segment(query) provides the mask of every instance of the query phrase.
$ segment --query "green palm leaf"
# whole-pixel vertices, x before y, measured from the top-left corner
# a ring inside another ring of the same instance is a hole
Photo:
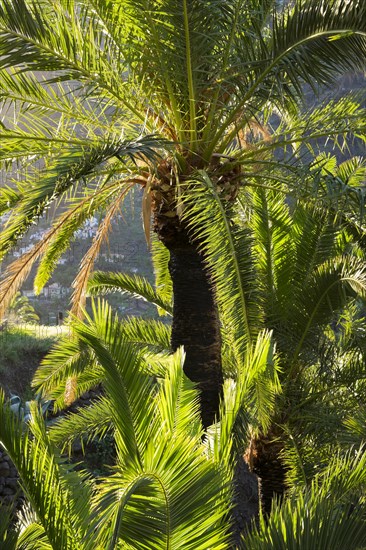
[[[41,363],[34,376],[32,384],[36,391],[41,393],[45,399],[55,399],[55,410],[65,407],[65,395],[67,395],[66,380],[78,380],[78,384],[73,388],[76,397],[98,384],[102,378],[102,372],[95,364],[95,358],[86,345],[76,338],[67,337],[60,340],[57,344],[45,358]],[[87,387],[82,383],[82,376],[86,371]]]
[[[81,441],[82,445],[86,444],[96,438],[103,438],[107,432],[112,430],[112,423],[111,402],[105,397],[101,397],[87,407],[80,408],[77,413],[70,413],[63,417],[53,422],[49,433],[51,441],[64,451],[67,447],[70,452],[72,445],[75,441]]]
[[[351,260],[348,256],[343,256],[320,266],[314,272],[309,282],[309,286],[305,288],[297,307],[294,311],[294,317],[292,320],[295,332],[300,325],[302,335],[294,352],[293,359],[294,365],[304,343],[313,327],[318,327],[324,325],[332,316],[333,312],[339,310],[347,303],[347,299],[353,291],[357,292],[360,296],[365,296],[366,286],[364,261]],[[304,316],[304,303],[306,303],[308,308]],[[297,322],[295,325],[295,317],[297,317]]]
[[[77,534],[74,530],[75,526],[81,527],[82,521],[68,501],[64,487],[68,482],[58,464],[45,432],[42,419],[38,416],[35,407],[33,411],[33,418],[31,426],[31,432],[35,439],[31,441],[27,432],[23,433],[23,427],[12,411],[4,406],[4,397],[1,393],[0,402],[0,415],[1,421],[0,438],[1,442],[17,468],[21,478],[22,486],[36,513],[38,519],[52,546],[60,548],[81,548],[80,530]]]
[[[131,317],[121,322],[121,331],[127,340],[143,350],[145,349],[157,352],[169,352],[170,350],[171,326],[159,321],[142,319],[134,317]]]
[[[169,302],[161,295],[159,291],[155,291],[149,282],[144,278],[140,276],[121,273],[107,272],[95,272],[88,281],[88,293],[92,296],[114,292],[119,292],[128,294],[134,297],[142,299],[154,304],[163,311],[169,314],[172,314],[172,308]]]
[[[202,173],[200,182],[194,182],[189,192],[189,202],[184,214],[193,236],[199,242],[208,264],[216,290],[224,325],[231,335],[237,361],[241,361],[244,354],[246,344],[252,342],[260,324],[261,312],[255,279],[255,274],[251,257],[252,240],[248,231],[231,222],[213,183],[206,173]]]
[[[112,522],[113,529],[101,535],[106,548],[119,537],[134,548],[137,540],[142,540],[142,548],[179,548],[183,545],[187,548],[226,548],[227,536],[220,521],[223,513],[222,505],[227,495],[224,485],[226,475],[205,455],[201,442],[202,431],[199,420],[197,394],[183,373],[181,353],[177,353],[171,362],[166,376],[153,400],[156,413],[152,420],[146,419],[149,429],[145,450],[141,455],[140,465],[131,462],[130,458],[119,454],[119,463],[116,473],[106,480],[97,505],[98,514]],[[212,503],[215,499],[215,512],[207,515],[207,501]],[[120,405],[111,395],[114,405]],[[169,465],[175,464],[174,470]]]
[[[263,550],[271,548],[301,550],[309,550],[318,547],[326,550],[334,548],[340,550],[347,547],[351,540],[353,548],[363,548],[366,542],[366,526],[362,507],[357,496],[360,488],[364,488],[365,480],[365,454],[362,449],[355,454],[351,453],[344,459],[334,458],[324,474],[316,476],[309,489],[304,492],[297,491],[294,495],[282,504],[274,503],[270,518],[266,520],[262,516],[260,525],[245,541],[246,547],[252,550]]]
[[[276,404],[276,398],[281,392],[281,385],[279,381],[280,367],[279,358],[276,354],[275,344],[271,333],[267,331],[259,333],[256,342],[247,351],[244,362],[240,366],[236,381],[227,379],[224,389],[224,395],[220,417],[220,423],[209,432],[212,439],[209,443],[217,460],[229,460],[233,444],[238,454],[243,454],[250,437],[250,431],[267,430],[271,424]]]

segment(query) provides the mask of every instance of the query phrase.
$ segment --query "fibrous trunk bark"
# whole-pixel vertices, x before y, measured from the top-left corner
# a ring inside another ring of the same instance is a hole
[[[256,438],[252,439],[250,446],[247,451],[245,457],[250,467],[251,471],[259,477],[261,488],[261,497],[262,509],[266,514],[270,514],[273,498],[282,498],[286,490],[286,469],[281,459],[281,455],[283,451],[283,442],[280,433],[274,429],[269,432],[266,436],[263,434]]]
[[[180,346],[184,346],[186,355],[184,369],[187,376],[196,383],[200,392],[201,414],[203,425],[206,429],[218,417],[220,397],[222,392],[223,380],[221,361],[221,343],[219,319],[214,290],[202,256],[195,245],[186,240],[176,243],[169,243],[170,256],[169,269],[172,280],[174,300],[171,344],[174,351]]]
[[[200,391],[202,425],[206,428],[218,418],[220,400],[222,393],[223,379],[221,363],[221,348],[220,325],[214,290],[203,259],[194,244],[180,242],[173,245],[169,243],[170,255],[169,269],[173,283],[174,304],[173,309],[172,338],[171,342],[173,350],[183,345],[186,352],[184,370],[188,377],[197,384]],[[243,533],[250,529],[253,518],[258,517],[259,511],[259,489],[257,476],[250,472],[242,457],[238,457],[234,478],[234,504],[232,514],[232,532],[233,540],[240,548],[240,541]]]
[[[236,456],[236,464],[234,472],[233,494],[232,525],[232,537],[235,548],[246,548],[242,538],[249,532],[250,532],[254,525],[254,522],[259,520],[260,496],[259,478],[251,472],[243,456]]]
[[[218,419],[220,398],[222,393],[223,379],[221,361],[221,341],[219,315],[212,281],[197,241],[192,239],[188,229],[187,220],[182,220],[177,208],[175,180],[170,166],[162,163],[159,169],[160,178],[151,184],[153,227],[159,239],[170,252],[169,269],[173,286],[173,315],[171,345],[174,352],[179,346],[184,346],[185,354],[184,372],[197,386],[200,392],[201,416],[204,429]]]

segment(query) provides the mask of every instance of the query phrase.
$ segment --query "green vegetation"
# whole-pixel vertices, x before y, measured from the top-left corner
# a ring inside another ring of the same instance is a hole
[[[278,549],[361,550],[366,547],[366,485],[365,462],[366,377],[365,314],[366,284],[364,211],[366,163],[362,156],[344,159],[349,142],[365,143],[366,115],[359,93],[308,106],[308,91],[334,84],[343,72],[366,69],[366,3],[359,0],[299,0],[290,3],[271,0],[16,0],[0,0],[0,97],[5,111],[0,126],[0,167],[8,171],[9,184],[0,187],[0,213],[7,217],[0,235],[0,256],[4,258],[52,206],[55,214],[36,242],[7,266],[0,282],[0,313],[4,311],[33,268],[35,291],[40,292],[88,219],[98,217],[98,225],[75,278],[67,331],[38,366],[32,387],[59,411],[93,388],[100,388],[99,398],[47,426],[34,404],[28,426],[19,421],[0,396],[0,440],[18,469],[27,502],[16,525],[3,520],[0,535],[9,548],[70,549]],[[97,259],[127,197],[141,189],[141,209],[146,241],[151,245],[156,284],[141,275],[96,271]],[[115,466],[106,474],[76,470],[67,459],[67,449],[93,441],[105,444],[105,456],[115,455]],[[141,299],[155,310],[152,318],[117,316],[107,302],[93,298],[86,308],[87,295],[119,293]],[[261,510],[248,512],[244,485],[251,475],[242,461],[262,479]]]
[[[269,513],[274,493],[279,495],[295,483],[308,483],[339,447],[347,450],[352,440],[356,446],[363,441],[355,433],[346,435],[344,422],[366,401],[366,387],[364,383],[365,334],[362,328],[365,324],[366,270],[364,253],[352,234],[352,227],[331,212],[301,203],[289,208],[285,196],[270,190],[254,190],[247,198],[245,209],[238,205],[236,226],[229,226],[220,207],[220,199],[213,193],[205,199],[205,205],[200,204],[201,191],[194,197],[193,206],[197,213],[189,212],[191,223],[202,224],[202,216],[207,216],[205,239],[201,243],[216,287],[217,299],[221,307],[222,335],[224,343],[223,364],[225,377],[237,381],[250,374],[241,372],[242,357],[246,355],[240,335],[248,329],[255,338],[263,326],[272,331],[278,352],[277,373],[262,372],[255,395],[247,401],[245,410],[250,419],[250,428],[241,427],[241,453],[247,447],[247,460],[262,479],[262,493],[264,505]],[[126,276],[97,273],[88,283],[93,294],[112,290],[132,293],[151,300],[161,309],[162,302],[159,293],[155,293],[147,281]],[[41,386],[47,380],[46,397],[66,391],[56,378],[52,389],[50,370],[56,359],[51,355],[39,370],[36,379]],[[156,328],[156,336],[151,336],[145,343],[162,341]],[[77,368],[72,375],[85,381],[85,373],[78,375]],[[163,307],[169,312],[169,304]]]
[[[96,313],[96,320],[86,325],[79,323],[75,328],[75,335],[98,356],[107,392],[90,413],[87,428],[99,433],[112,429],[115,436],[117,449],[117,463],[112,475],[95,483],[83,473],[69,472],[70,467],[58,460],[53,442],[71,435],[64,431],[63,423],[52,428],[48,435],[35,409],[30,426],[30,434],[23,433],[23,428],[12,414],[0,403],[1,438],[20,473],[37,519],[30,519],[19,536],[18,545],[35,543],[39,549],[50,543],[55,548],[114,549],[123,538],[123,544],[134,547],[138,535],[146,548],[161,547],[203,549],[213,544],[215,548],[225,548],[228,535],[225,523],[220,521],[227,512],[225,505],[229,488],[227,481],[228,471],[222,469],[217,456],[228,454],[229,440],[222,450],[216,437],[216,453],[211,452],[202,441],[202,428],[199,418],[197,393],[183,373],[182,353],[177,353],[160,367],[161,377],[155,388],[141,354],[123,338],[119,325],[106,306]],[[209,517],[206,512],[207,504],[211,509]],[[76,414],[77,423],[83,420]],[[131,421],[126,423],[126,414]]]
[[[233,548],[228,529],[232,499],[230,487],[235,465],[235,447],[242,444],[241,438],[252,422],[242,406],[252,402],[251,411],[264,419],[271,409],[269,395],[264,399],[264,385],[278,391],[279,360],[269,332],[260,334],[236,383],[227,381],[219,423],[210,429],[204,438],[199,413],[198,394],[182,370],[184,356],[181,350],[170,356],[152,354],[151,345],[137,346],[126,337],[126,325],[114,316],[108,304],[95,305],[93,317],[84,322],[74,320],[74,341],[65,339],[51,354],[42,369],[44,375],[52,374],[51,382],[45,375],[41,385],[45,390],[77,372],[87,385],[103,380],[105,393],[87,409],[59,420],[46,431],[43,420],[34,405],[32,418],[26,431],[13,413],[0,402],[0,437],[21,475],[23,487],[32,504],[32,514],[24,515],[19,528],[3,527],[8,550],[25,547],[41,548],[100,549],[125,547],[215,549]],[[328,462],[311,478],[290,482],[290,493],[282,505],[275,502],[269,519],[262,517],[260,523],[245,540],[245,548],[252,550],[275,548],[313,549],[320,541],[322,550],[343,550],[352,540],[353,548],[363,548],[366,543],[366,528],[363,503],[366,478],[366,453],[363,448],[346,451],[333,446]],[[80,438],[101,438],[113,433],[117,452],[115,467],[107,477],[91,478],[89,473],[72,470],[58,452]]]
[[[27,297],[22,295],[19,291],[14,297],[7,310],[7,316],[8,314],[7,323],[23,324],[27,323],[32,324],[36,324],[39,322],[39,318],[35,311],[33,306],[29,301]]]

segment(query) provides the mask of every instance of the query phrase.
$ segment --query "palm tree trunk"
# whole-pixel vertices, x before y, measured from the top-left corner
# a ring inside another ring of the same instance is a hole
[[[171,167],[162,163],[159,168],[159,179],[152,184],[151,189],[153,228],[159,239],[170,252],[169,269],[173,286],[173,315],[171,345],[174,352],[179,346],[184,346],[186,355],[184,367],[185,374],[197,385],[200,392],[201,417],[205,429],[218,418],[220,398],[222,393],[223,381],[221,358],[221,347],[220,324],[214,289],[202,255],[199,251],[198,243],[191,240],[186,221],[182,221],[177,211],[175,184],[171,180]]]
[[[231,525],[233,541],[235,548],[244,548],[242,537],[252,530],[254,524],[253,520],[257,523],[259,518],[260,498],[260,493],[259,480],[256,474],[251,472],[243,456],[236,456],[236,463],[234,473],[233,496],[234,494],[231,518]]]
[[[211,424],[218,417],[220,396],[222,392],[223,379],[221,361],[221,343],[219,319],[215,295],[202,255],[198,252],[197,247],[186,239],[179,239],[179,243],[169,242],[170,258],[169,269],[173,284],[174,303],[171,344],[174,351],[180,346],[184,346],[186,354],[184,369],[187,376],[196,384],[200,391],[202,421],[205,428]]]
[[[188,242],[172,244],[171,240],[169,244],[170,254],[169,268],[173,284],[174,302],[171,344],[174,350],[183,345],[186,352],[186,358],[184,368],[186,374],[192,381],[196,382],[201,394],[201,416],[203,425],[206,429],[218,417],[220,397],[222,393],[223,379],[221,361],[221,343],[219,317],[214,290],[203,259],[194,245]],[[234,504],[232,512],[232,532],[233,540],[239,546],[242,535],[251,528],[253,518],[258,517],[259,511],[259,494],[258,479],[256,475],[250,472],[242,457],[238,457],[234,478]]]
[[[260,485],[261,501],[263,510],[266,514],[270,514],[273,498],[282,498],[286,490],[286,468],[281,460],[281,456],[284,446],[280,431],[274,428],[266,435],[261,434],[257,437],[252,439],[250,446],[246,451],[245,458],[250,467],[251,471],[257,475],[260,480]]]

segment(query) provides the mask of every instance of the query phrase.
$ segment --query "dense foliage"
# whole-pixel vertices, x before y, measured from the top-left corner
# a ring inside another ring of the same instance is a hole
[[[366,4],[361,0],[300,0],[284,5],[271,0],[151,0],[0,0],[0,91],[4,114],[0,127],[0,166],[8,171],[10,184],[0,188],[0,213],[8,216],[0,238],[0,253],[3,257],[54,203],[63,205],[51,227],[31,249],[7,268],[0,285],[0,313],[5,308],[39,259],[34,287],[40,291],[78,230],[91,215],[102,212],[100,225],[74,283],[70,337],[61,339],[36,371],[33,386],[59,410],[91,388],[101,386],[101,397],[86,407],[47,427],[34,405],[30,425],[24,426],[0,397],[0,440],[18,469],[27,502],[16,525],[4,521],[0,533],[7,548],[83,548],[210,549],[228,548],[329,549],[366,546],[365,489],[365,423],[366,413],[364,307],[366,288],[363,223],[365,162],[360,156],[340,163],[323,151],[324,140],[342,152],[353,137],[365,140],[365,112],[355,94],[312,108],[304,106],[305,89],[333,83],[342,71],[366,68]],[[120,273],[92,273],[95,260],[125,197],[136,188],[143,189],[142,214],[147,242],[152,241],[156,287],[141,277]],[[263,501],[260,519],[250,532],[239,533],[233,522],[239,501],[237,469],[243,454],[252,469],[261,476]],[[115,445],[116,463],[107,476],[94,479],[90,472],[74,470],[63,453],[75,443],[104,438]],[[120,290],[155,304],[164,321],[116,317],[104,301],[94,301],[90,316],[84,310],[87,287],[91,295]]]

